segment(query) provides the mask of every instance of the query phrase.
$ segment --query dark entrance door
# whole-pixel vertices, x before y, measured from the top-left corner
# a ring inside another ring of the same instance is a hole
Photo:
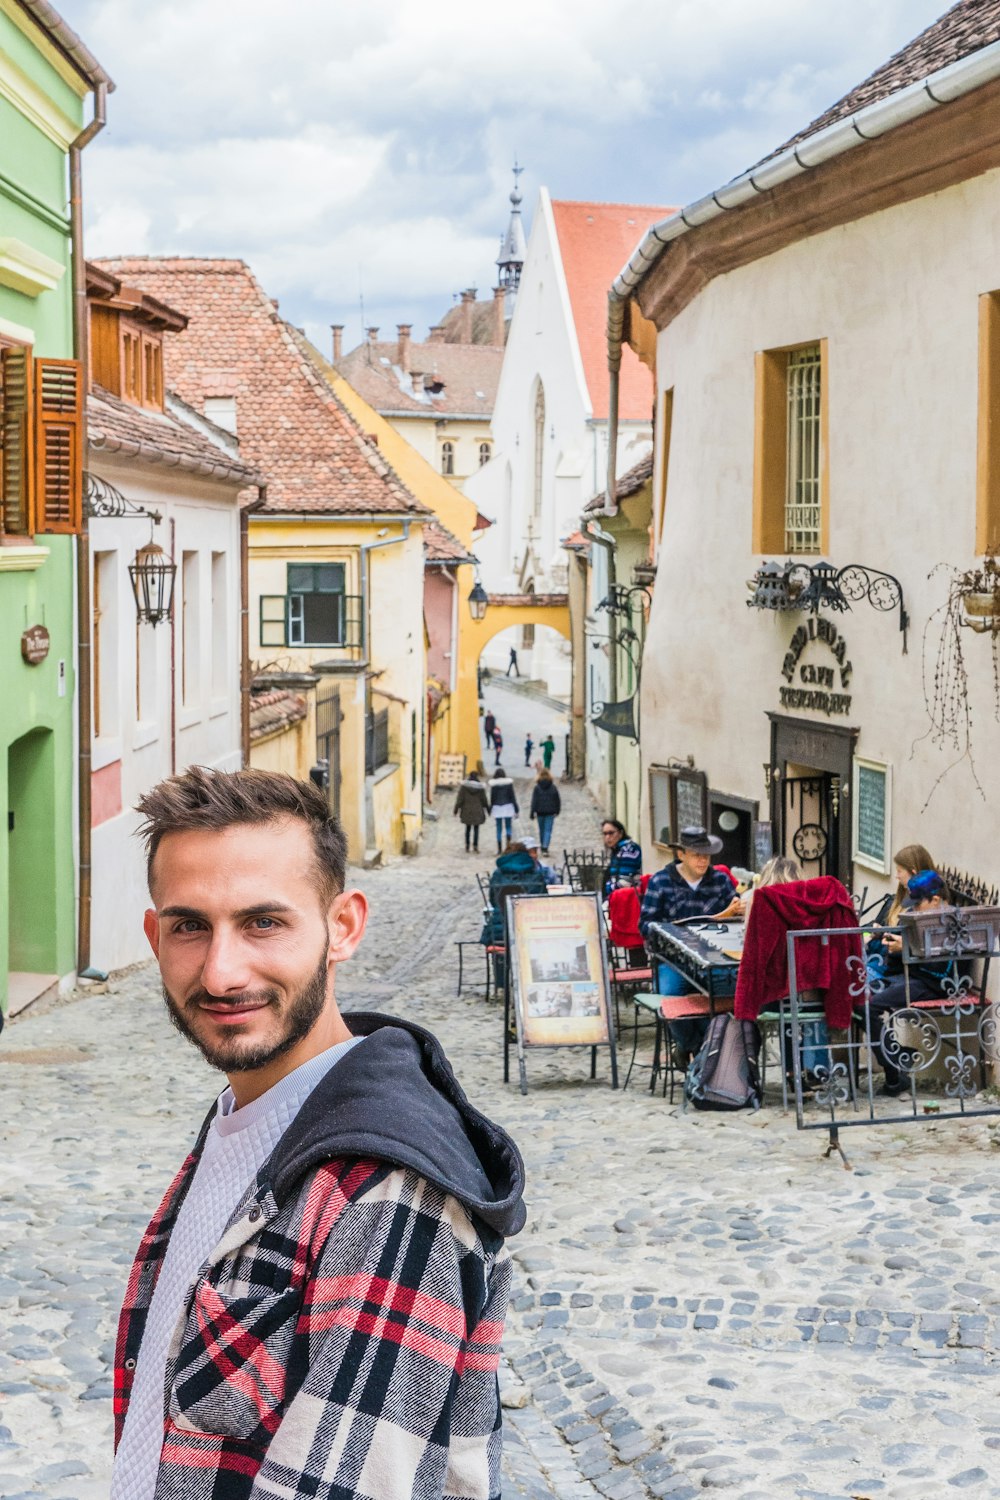
[[[799,861],[804,876],[833,875],[850,888],[852,882],[850,789],[854,747],[858,730],[847,726],[831,726],[771,712],[771,810],[776,850]]]
[[[317,757],[327,768],[327,796],[332,815],[339,821],[341,802],[341,727],[343,716],[340,705],[339,687],[321,680],[317,696]]]

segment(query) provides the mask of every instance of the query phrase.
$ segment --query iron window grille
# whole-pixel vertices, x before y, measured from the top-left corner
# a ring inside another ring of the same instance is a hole
[[[821,548],[821,352],[818,344],[789,353],[787,369],[788,422],[787,427],[787,471],[785,511],[785,551],[792,554],[818,553]]]
[[[390,760],[389,747],[389,710],[385,709],[380,711],[370,711],[366,716],[366,774],[371,775]]]

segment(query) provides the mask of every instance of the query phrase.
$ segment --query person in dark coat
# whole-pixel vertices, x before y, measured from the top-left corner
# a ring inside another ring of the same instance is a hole
[[[541,895],[546,893],[547,886],[544,874],[533,856],[522,843],[515,841],[497,858],[495,868],[490,878],[490,911],[486,916],[480,941],[484,943],[499,944],[504,942],[504,914],[502,910],[500,892],[502,887],[514,885],[524,889],[524,893]]]
[[[483,727],[486,745],[489,750],[493,745],[493,740],[496,723],[495,716],[491,710],[485,714],[483,721]]]
[[[518,816],[520,811],[512,781],[500,765],[498,756],[497,767],[489,783],[490,811],[495,821],[498,855],[503,851],[504,833],[509,844],[512,836],[514,818]]]
[[[543,855],[549,851],[555,817],[561,812],[561,800],[559,791],[547,769],[541,769],[533,789],[530,807],[530,818],[538,821],[539,840]]]
[[[501,755],[503,745],[503,738],[499,725],[496,725],[493,732],[493,743],[496,757],[495,764],[498,769],[500,765]]]
[[[474,852],[478,852],[479,829],[486,820],[489,807],[489,794],[478,773],[474,770],[459,786],[454,809],[454,815],[459,816],[465,830],[465,849],[468,853],[471,847]]]

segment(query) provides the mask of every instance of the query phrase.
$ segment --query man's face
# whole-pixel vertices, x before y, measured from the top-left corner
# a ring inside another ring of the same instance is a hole
[[[706,874],[712,858],[708,852],[700,852],[687,848],[682,848],[680,852],[679,866],[685,878],[694,881],[699,880]]]
[[[320,890],[310,829],[299,819],[288,818],[261,826],[238,826],[219,831],[187,831],[165,835],[157,851],[153,871],[154,910],[146,912],[145,929],[160,965],[166,1004],[176,1026],[200,1049],[210,1064],[232,1075],[276,1068],[274,1080],[323,1049],[346,1034],[333,995],[333,963],[353,952],[363,933],[366,905],[359,892],[340,894],[327,906]]]

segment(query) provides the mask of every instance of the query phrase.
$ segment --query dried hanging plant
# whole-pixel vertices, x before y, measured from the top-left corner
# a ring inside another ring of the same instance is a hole
[[[914,746],[928,736],[935,747],[956,750],[958,757],[942,770],[931,788],[922,810],[926,809],[942,779],[962,760],[968,760],[976,787],[985,802],[985,795],[977,774],[972,748],[973,715],[965,657],[963,629],[970,628],[979,634],[989,633],[992,665],[994,720],[1000,720],[1000,569],[994,558],[987,558],[982,567],[961,571],[942,563],[931,570],[930,577],[943,570],[949,574],[947,600],[928,618],[923,635],[922,679],[924,696],[930,722],[928,732],[914,741]],[[932,680],[929,680],[929,663],[933,651]]]

